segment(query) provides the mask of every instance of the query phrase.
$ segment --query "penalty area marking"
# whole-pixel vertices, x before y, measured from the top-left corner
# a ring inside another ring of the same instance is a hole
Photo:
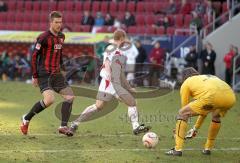
[[[140,151],[167,151],[170,149],[143,149],[135,148],[131,149],[127,148],[123,148],[119,149],[104,149],[100,150],[96,149],[56,149],[38,150],[0,150],[1,155],[2,154],[19,152],[20,153],[53,153],[70,152],[112,152],[129,151],[133,151],[131,152]],[[225,148],[213,149],[213,151],[240,151],[240,148],[236,148],[234,147],[232,148]],[[184,151],[200,151],[203,149],[197,148],[186,148],[188,149],[184,149]]]

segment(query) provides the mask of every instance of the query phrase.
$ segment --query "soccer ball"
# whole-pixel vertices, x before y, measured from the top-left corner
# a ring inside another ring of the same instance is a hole
[[[149,132],[145,134],[142,139],[143,145],[147,148],[153,148],[157,145],[159,140],[157,134],[153,132]]]

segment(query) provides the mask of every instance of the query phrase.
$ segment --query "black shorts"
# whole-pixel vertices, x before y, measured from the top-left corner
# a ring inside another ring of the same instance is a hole
[[[45,75],[43,77],[39,77],[38,79],[38,83],[40,90],[41,94],[42,93],[46,90],[53,90],[58,93],[63,89],[69,86],[68,85],[68,84],[66,80],[62,74],[60,72],[59,74]]]

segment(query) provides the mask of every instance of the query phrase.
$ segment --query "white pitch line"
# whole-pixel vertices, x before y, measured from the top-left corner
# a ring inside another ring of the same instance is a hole
[[[131,134],[77,134],[72,137],[92,137],[90,136],[95,137],[139,137]],[[35,134],[30,134],[26,136],[31,136],[57,136],[55,137],[61,136],[65,136],[63,135],[59,135],[58,133],[54,134],[37,133]],[[221,137],[219,138],[215,138],[218,140],[240,140],[240,137],[225,138],[221,138]],[[23,136],[25,135],[17,134],[0,134],[0,136]],[[192,139],[205,139],[208,137],[202,137],[198,136],[194,138]]]
[[[70,152],[111,152],[128,151],[134,151],[132,152],[139,151],[167,151],[170,149],[146,149],[132,148],[134,149],[127,148],[123,148],[121,149],[101,149],[103,150],[97,149],[56,149],[38,150],[4,150],[0,150],[1,155],[2,154],[19,152],[20,153],[53,153]],[[240,148],[236,147],[231,147],[233,148],[225,148],[213,149],[213,151],[240,151]],[[184,151],[200,151],[203,149],[197,148],[186,148],[188,149],[184,149]]]

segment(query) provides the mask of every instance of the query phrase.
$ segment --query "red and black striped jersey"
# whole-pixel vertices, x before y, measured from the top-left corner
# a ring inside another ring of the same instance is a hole
[[[33,53],[32,54],[32,69],[33,77],[36,78],[40,77],[40,76],[48,74],[52,74],[60,72],[60,68],[62,64],[62,49],[65,38],[65,36],[63,33],[59,32],[57,37],[49,30],[39,35],[36,41]]]

